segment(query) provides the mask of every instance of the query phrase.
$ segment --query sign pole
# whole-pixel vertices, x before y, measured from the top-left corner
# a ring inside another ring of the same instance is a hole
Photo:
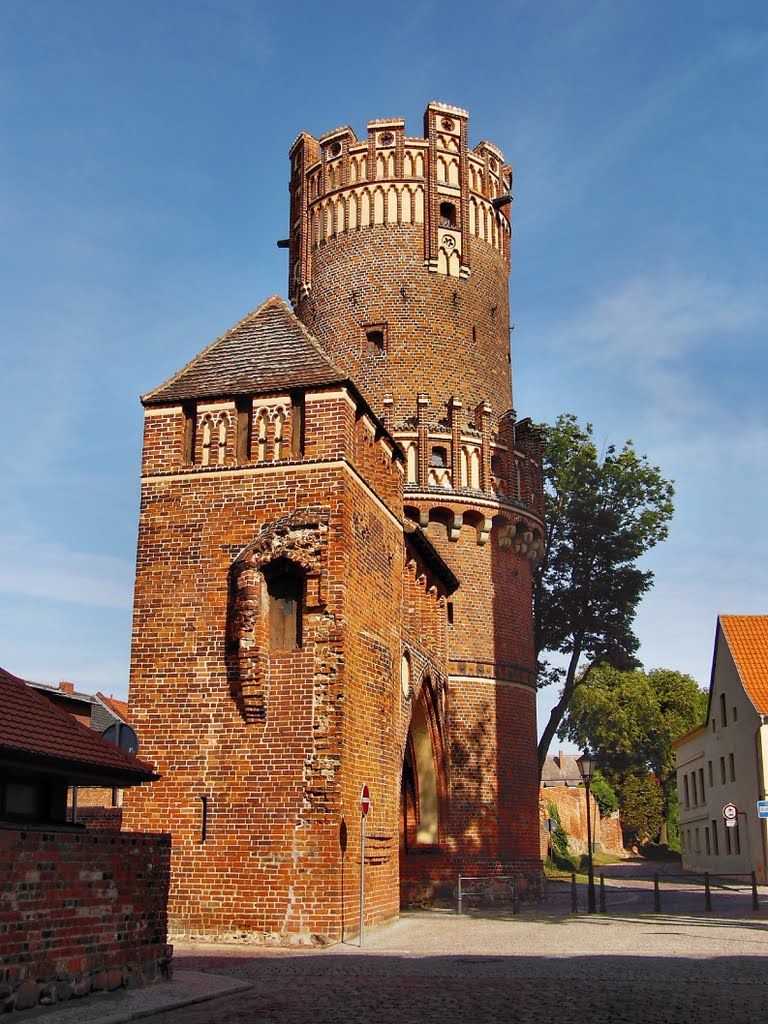
[[[360,873],[360,903],[359,926],[359,940],[360,948],[362,948],[364,943],[364,873],[365,851],[365,829],[366,817],[363,813],[361,816],[361,850]]]
[[[362,949],[364,940],[364,875],[365,853],[365,829],[366,817],[369,811],[371,801],[369,788],[367,784],[363,784],[361,791],[360,800],[361,822],[361,846],[360,869],[360,888],[359,911],[359,944]]]

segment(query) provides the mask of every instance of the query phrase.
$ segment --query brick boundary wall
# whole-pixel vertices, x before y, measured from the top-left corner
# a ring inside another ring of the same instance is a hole
[[[162,834],[118,833],[0,829],[0,1012],[26,1009],[86,995],[92,991],[139,987],[170,976],[172,947],[167,946],[167,900],[170,864],[170,836]]]
[[[552,800],[557,807],[560,814],[562,826],[567,833],[571,852],[577,854],[586,853],[587,835],[585,790],[580,787],[547,787],[540,790],[541,855],[546,858],[548,851],[548,835],[543,827],[544,820],[549,816],[548,801]],[[622,856],[626,855],[622,837],[621,824],[618,815],[602,818],[595,798],[591,795],[591,811],[595,851]]]
[[[96,830],[120,832],[122,820],[122,807],[84,806],[78,806],[76,818],[77,823],[84,825],[87,830]]]

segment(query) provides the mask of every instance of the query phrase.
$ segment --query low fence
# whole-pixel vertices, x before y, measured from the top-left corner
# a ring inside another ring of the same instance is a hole
[[[601,913],[626,912],[684,914],[698,914],[716,912],[738,916],[756,912],[762,908],[755,874],[680,873],[676,874],[655,872],[644,878],[628,878],[606,877],[602,872],[595,880],[594,910]],[[578,881],[575,873],[547,877],[539,907],[555,911],[577,913],[588,909],[588,882]]]

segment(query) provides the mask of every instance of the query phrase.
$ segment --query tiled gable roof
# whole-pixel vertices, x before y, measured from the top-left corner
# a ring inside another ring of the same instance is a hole
[[[759,714],[768,714],[768,615],[720,615],[719,620],[746,692]]]
[[[75,777],[80,773],[118,779],[124,784],[134,784],[156,778],[152,766],[126,753],[55,705],[22,680],[0,668],[0,758],[20,761],[43,769],[54,766],[59,770],[64,768]]]
[[[292,388],[331,384],[345,381],[346,375],[335,366],[281,297],[273,296],[209,346],[169,380],[141,398],[144,404],[273,392]]]
[[[129,709],[128,702],[121,700],[110,695],[109,697],[99,691],[96,695],[98,699],[102,701],[110,710],[115,715],[128,725],[129,723]]]

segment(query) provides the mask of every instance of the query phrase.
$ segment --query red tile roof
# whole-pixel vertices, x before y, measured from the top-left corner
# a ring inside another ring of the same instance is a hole
[[[22,763],[67,774],[73,784],[82,778],[92,782],[97,776],[107,784],[131,785],[157,778],[152,766],[126,753],[55,705],[22,680],[0,668],[0,759],[5,762]]]
[[[306,387],[344,382],[346,375],[336,367],[281,297],[273,296],[210,345],[169,380],[142,397],[144,404],[284,391],[293,387]]]
[[[720,615],[719,620],[746,692],[759,714],[768,714],[768,615]]]
[[[110,696],[108,697],[101,692],[97,692],[97,697],[116,715],[123,720],[126,724],[130,724],[129,716],[129,709],[128,702]]]

